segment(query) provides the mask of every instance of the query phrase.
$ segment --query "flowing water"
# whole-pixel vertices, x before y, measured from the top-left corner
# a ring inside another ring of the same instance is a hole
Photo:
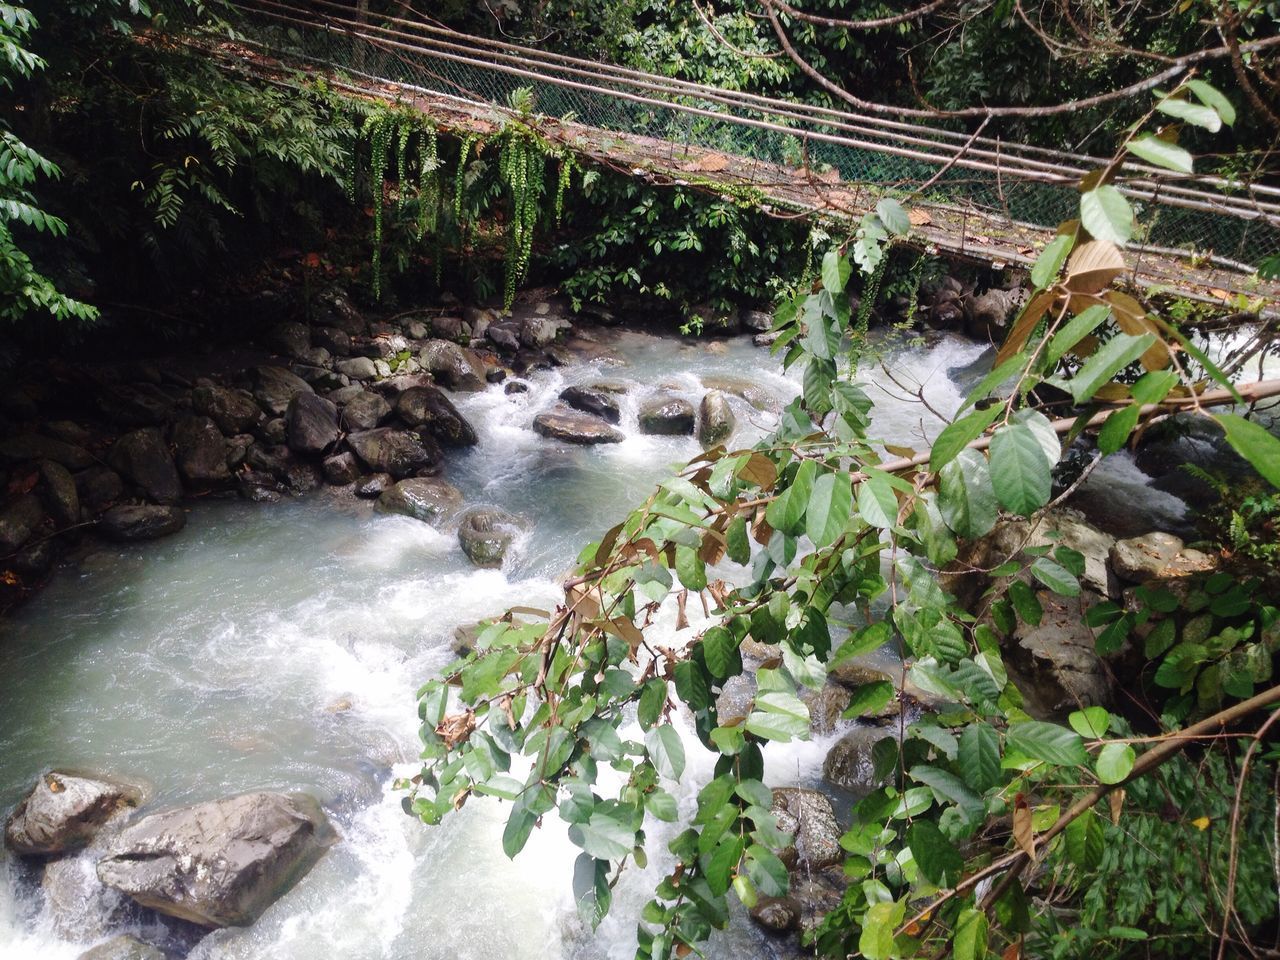
[[[452,658],[453,629],[517,604],[552,605],[579,549],[646,496],[654,483],[700,450],[694,439],[641,436],[636,428],[636,397],[661,385],[697,402],[707,385],[732,376],[788,401],[800,388],[768,353],[738,339],[717,349],[629,332],[610,345],[618,357],[535,374],[528,393],[507,396],[500,386],[456,399],[481,436],[478,446],[449,460],[445,475],[473,503],[491,503],[523,516],[530,526],[502,571],[471,568],[451,534],[328,491],[275,506],[232,501],[195,505],[182,533],[152,544],[102,549],[62,569],[43,593],[0,627],[0,811],[7,811],[48,766],[102,771],[149,785],[149,810],[257,789],[306,790],[323,802],[342,837],[307,877],[250,928],[218,931],[197,942],[189,956],[203,960],[242,958],[385,960],[444,958],[629,958],[639,909],[663,867],[662,858],[624,878],[607,922],[593,934],[576,917],[570,888],[575,849],[553,816],[512,863],[503,856],[499,839],[508,808],[496,801],[474,800],[440,827],[427,827],[404,815],[389,779],[415,770],[417,685]],[[921,386],[932,408],[949,414],[983,370],[982,347],[945,336],[925,348],[900,349],[865,377],[878,406],[872,434],[892,443],[919,447],[940,425],[924,406],[906,398]],[[0,855],[0,955],[9,960],[74,958],[90,943],[124,929],[187,948],[179,932],[143,926],[127,911],[114,927],[97,924],[94,904],[61,916],[48,905],[32,870]],[[582,449],[537,437],[529,424],[568,385],[603,378],[629,381],[620,444]],[[767,779],[774,785],[818,782],[824,744],[800,744],[767,751]],[[768,942],[742,920],[713,942],[713,956],[769,957]],[[711,766],[703,750],[691,747],[689,769],[676,792],[686,813]],[[740,445],[767,431],[775,416],[734,399]]]

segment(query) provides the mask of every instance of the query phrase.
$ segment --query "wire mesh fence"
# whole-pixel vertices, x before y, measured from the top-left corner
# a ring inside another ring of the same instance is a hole
[[[867,190],[869,194],[921,191],[919,200],[955,208],[988,220],[1049,228],[1073,216],[1078,207],[1077,170],[1038,158],[1034,149],[1011,145],[1004,159],[999,145],[959,151],[955,133],[766,102],[603,65],[599,70],[583,69],[576,61],[503,45],[484,46],[458,34],[420,35],[402,20],[390,26],[353,21],[354,12],[336,16],[330,3],[310,8],[267,0],[244,0],[236,26],[242,39],[285,61],[342,72],[356,85],[375,84],[506,108],[518,90],[525,92],[535,114],[569,120],[600,133],[595,147],[609,150],[608,133],[625,136],[614,145],[622,162],[639,149],[674,166],[692,151],[713,151],[735,159],[731,174],[739,184],[766,187],[795,179],[797,166],[819,179]],[[1120,183],[1131,199],[1141,227],[1137,243],[1180,252],[1248,272],[1280,249],[1280,191],[1268,188],[1204,189],[1205,180],[1162,180],[1140,170]]]

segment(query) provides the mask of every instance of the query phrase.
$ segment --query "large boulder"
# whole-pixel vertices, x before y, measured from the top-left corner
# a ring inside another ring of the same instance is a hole
[[[443,445],[451,447],[463,447],[477,444],[477,436],[475,430],[441,391],[432,387],[414,387],[402,393],[397,401],[396,411],[400,419],[411,426],[422,426]]]
[[[386,427],[349,434],[347,441],[354,453],[370,471],[390,474],[397,479],[410,476],[426,469],[437,467],[441,458],[441,452],[437,444],[430,443],[415,433]]]
[[[758,410],[765,412],[777,413],[783,408],[779,398],[767,389],[748,379],[731,376],[709,375],[701,377],[703,385],[707,388],[720,391],[740,398]]]
[[[497,568],[501,566],[514,539],[521,529],[520,521],[512,515],[496,508],[477,508],[469,511],[460,518],[458,534],[459,540],[465,554],[476,566]]]
[[[326,482],[330,484],[340,486],[353,483],[360,477],[360,466],[353,454],[347,450],[328,457],[322,462],[322,469]]]
[[[863,794],[878,785],[873,775],[872,750],[878,741],[894,735],[893,729],[873,725],[857,724],[842,736],[828,751],[823,764],[823,779],[835,787]]]
[[[121,934],[80,954],[77,960],[166,960],[166,954],[161,950],[142,941],[131,935]]]
[[[179,472],[187,482],[197,487],[210,486],[228,481],[230,476],[226,461],[227,457],[226,442],[214,421],[209,416],[192,416],[181,419],[174,427],[173,438]]]
[[[5,841],[10,849],[23,856],[50,856],[85,847],[107,821],[142,802],[142,793],[139,787],[106,779],[53,770],[44,775],[14,810],[5,826]]]
[[[30,538],[35,529],[43,522],[44,512],[39,499],[31,494],[23,494],[0,511],[0,556],[7,556],[15,551]]]
[[[265,341],[268,347],[291,358],[303,358],[311,348],[311,334],[309,328],[302,324],[294,322],[286,322],[278,325],[268,332]]]
[[[109,539],[119,542],[135,542],[156,539],[178,532],[185,526],[186,514],[180,509],[173,506],[139,505],[120,505],[107,510],[100,519],[97,528],[100,534]]]
[[[40,466],[41,475],[45,485],[45,501],[56,526],[60,529],[71,526],[79,522],[80,514],[80,501],[74,478],[66,468],[54,461],[43,461]]]
[[[153,814],[124,829],[109,845],[109,853],[98,862],[97,872],[103,883],[126,894],[145,907],[207,927],[248,926],[305,875],[335,839],[320,806],[309,796],[253,793]]]
[[[245,432],[255,426],[262,417],[262,411],[251,395],[245,392],[224,387],[207,385],[196,387],[192,392],[192,406],[195,412],[209,417],[216,423],[221,432],[229,436]]]
[[[694,432],[695,412],[691,403],[683,398],[660,395],[643,403],[639,412],[639,426],[642,433],[656,435],[690,435]]]
[[[774,788],[772,809],[781,830],[792,834],[792,843],[780,853],[780,857],[789,869],[797,866],[815,871],[843,859],[844,854],[838,842],[843,832],[837,823],[831,801],[818,791],[794,787]]]
[[[380,394],[362,390],[357,394],[346,401],[342,409],[342,421],[348,429],[357,431],[374,429],[382,424],[390,414],[392,409],[391,404]]]
[[[599,418],[586,414],[565,410],[554,410],[538,414],[533,421],[533,428],[539,435],[581,445],[586,445],[621,442],[624,438],[623,434]]]
[[[335,365],[334,369],[339,373],[352,379],[362,381],[375,379],[378,373],[376,365],[373,359],[361,356],[339,361]]]
[[[263,410],[273,417],[279,417],[285,414],[293,397],[300,393],[314,393],[310,384],[290,371],[278,366],[263,365],[253,368],[254,396]]]
[[[618,424],[620,420],[620,409],[618,401],[609,392],[582,386],[571,386],[560,392],[559,399],[573,409],[599,417],[612,424]]]
[[[330,401],[312,393],[298,393],[289,403],[286,416],[286,433],[288,446],[295,452],[308,455],[318,455],[334,444],[340,436],[337,407]]]
[[[484,368],[471,352],[452,342],[438,339],[429,341],[419,353],[419,361],[424,369],[431,373],[439,383],[455,391],[479,391],[485,388]]]
[[[1130,583],[1142,583],[1160,576],[1184,548],[1183,540],[1171,534],[1157,531],[1115,542],[1110,551],[1111,565],[1118,578]]]
[[[1103,598],[1085,588],[1078,597],[1061,597],[1046,590],[1037,591],[1036,596],[1043,610],[1039,624],[1034,625],[1019,621],[1012,637],[1004,641],[1005,659],[1011,677],[1023,694],[1027,711],[1040,718],[1051,718],[1081,707],[1096,705],[1109,706],[1114,699],[1111,674],[1096,652],[1093,631],[1082,622],[1084,612]]]
[[[698,423],[698,437],[703,446],[710,447],[725,441],[732,435],[736,425],[736,418],[725,394],[716,390],[711,390],[704,395],[700,403]]]
[[[0,440],[0,462],[11,464],[33,461],[50,460],[57,462],[71,470],[80,470],[90,467],[95,459],[82,447],[59,440],[34,434],[24,434]]]
[[[345,291],[335,288],[322,292],[313,304],[311,310],[311,321],[318,326],[337,328],[351,336],[364,336],[368,331],[368,324],[351,301]]]
[[[90,509],[95,511],[117,500],[123,495],[124,485],[119,475],[108,467],[98,465],[75,474],[76,487],[82,503]]]
[[[351,340],[349,334],[341,329],[334,327],[317,327],[312,330],[312,339],[318,346],[326,349],[334,356],[345,357],[351,353]]]
[[[174,460],[159,431],[153,428],[143,428],[124,435],[115,442],[108,456],[108,462],[116,470],[139,487],[150,500],[163,504],[174,503],[182,497],[182,486]]]
[[[383,491],[378,498],[377,508],[384,512],[408,516],[435,525],[440,524],[457,511],[462,505],[463,495],[455,486],[436,478],[410,478],[399,482]]]

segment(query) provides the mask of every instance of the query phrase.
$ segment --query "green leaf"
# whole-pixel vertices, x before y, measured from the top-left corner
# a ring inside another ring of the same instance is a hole
[[[987,460],[979,452],[967,449],[960,452],[954,460],[944,466],[940,474],[939,507],[945,522],[962,539],[976,539],[986,534],[994,527],[997,517],[997,507]]]
[[[1034,577],[1059,596],[1070,597],[1079,596],[1081,588],[1077,578],[1069,571],[1062,566],[1046,557],[1041,557],[1034,561],[1030,570]]]
[[[845,719],[852,719],[864,716],[874,716],[895,696],[895,688],[892,682],[882,680],[863,684],[854,689],[849,705],[840,716]]]
[[[1131,397],[1139,404],[1152,404],[1161,402],[1165,399],[1170,391],[1178,382],[1179,377],[1175,370],[1154,370],[1146,373],[1135,382],[1130,388]]]
[[[1226,432],[1226,439],[1233,449],[1248,461],[1273,487],[1280,488],[1280,440],[1259,425],[1235,414],[1216,414],[1215,418]]]
[[[669,793],[660,789],[655,789],[646,795],[644,801],[646,809],[657,819],[666,822],[675,822],[678,818],[678,806],[674,797]]]
[[[1044,289],[1057,277],[1075,242],[1075,234],[1059,234],[1047,244],[1038,257],[1030,273],[1032,284],[1037,289]]]
[[[992,439],[990,458],[991,481],[996,497],[1005,508],[1024,516],[1028,516],[1047,502],[1051,491],[1053,462],[1046,457],[1044,448],[1030,426],[1024,423],[1010,423],[997,430]]]
[[[1074,711],[1068,716],[1068,722],[1072,728],[1084,738],[1096,740],[1104,736],[1109,728],[1111,718],[1107,710],[1099,706],[1091,706],[1082,710]]]
[[[628,825],[598,809],[586,823],[574,824],[570,826],[568,833],[569,839],[593,857],[603,860],[618,860],[630,854],[636,844],[635,832]]]
[[[870,477],[860,485],[857,498],[859,512],[864,520],[872,526],[883,529],[890,529],[895,525],[898,511],[898,502],[891,485],[886,477],[878,474]]]
[[[906,212],[899,202],[889,197],[884,197],[876,204],[876,212],[884,226],[891,234],[903,236],[909,233],[911,225],[910,220]]]
[[[926,785],[938,795],[957,804],[971,826],[981,822],[985,809],[982,799],[958,777],[951,773],[938,767],[923,765],[912,766],[909,772],[911,778]]]
[[[1100,781],[1104,784],[1116,784],[1125,780],[1133,768],[1136,757],[1134,750],[1128,743],[1111,742],[1103,746],[1096,759],[1095,768]]]
[[[1091,871],[1097,868],[1101,862],[1105,847],[1105,837],[1101,823],[1094,811],[1090,810],[1068,824],[1065,830],[1065,848],[1068,859],[1083,870]]]
[[[729,559],[740,565],[746,565],[750,563],[751,557],[751,549],[745,519],[741,516],[737,516],[730,524],[726,532],[726,553]]]
[[[1136,360],[1156,342],[1155,334],[1145,334],[1137,337],[1126,334],[1118,334],[1100,347],[1068,382],[1068,386],[1077,404],[1087,402],[1099,388],[1110,381],[1121,370]]]
[[[1046,359],[1051,369],[1059,359],[1091,333],[1110,316],[1110,310],[1107,306],[1095,304],[1080,312],[1058,330],[1046,349]]]
[[[798,468],[791,485],[769,504],[766,510],[766,520],[773,529],[792,535],[798,535],[804,531],[804,521],[814,482],[817,465],[814,460],[805,460]]]
[[[709,856],[705,858],[705,876],[712,893],[717,896],[723,896],[728,890],[746,845],[745,836],[727,836],[721,840]]]
[[[676,571],[683,586],[691,591],[697,592],[705,589],[707,582],[705,563],[697,550],[691,547],[677,546],[675,551]]]
[[[967,724],[959,740],[958,757],[958,767],[966,783],[978,792],[984,792],[998,783],[1000,778],[1000,758],[998,733],[988,724],[979,720]]]
[[[906,834],[906,839],[915,860],[921,871],[930,882],[940,887],[952,887],[958,882],[963,868],[963,858],[954,844],[947,840],[935,824],[928,820],[918,820],[909,827]]]
[[[513,859],[523,848],[526,843],[537,820],[537,816],[529,810],[522,797],[513,807],[503,832],[502,843],[504,852],[508,857]]]
[[[691,660],[684,660],[677,664],[674,670],[674,677],[678,696],[695,712],[710,706],[713,701],[708,684],[706,673],[697,663]]]
[[[1000,404],[993,404],[987,408],[976,411],[950,424],[940,433],[932,446],[930,460],[930,470],[937,472],[954,459],[969,443],[980,437],[1001,412],[1003,408]]]
[[[768,896],[784,896],[787,890],[789,879],[786,866],[774,853],[760,844],[753,843],[746,849],[748,875],[758,890]]]
[[[1160,167],[1188,174],[1193,173],[1193,158],[1187,150],[1175,144],[1148,133],[1129,142],[1127,146],[1128,151],[1140,158]]]
[[[982,960],[987,956],[988,936],[988,921],[984,912],[973,908],[966,908],[957,917],[952,950],[953,960]]]
[[[838,249],[833,248],[827,251],[824,255],[822,263],[821,276],[823,287],[833,295],[843,291],[851,274],[851,268],[846,257],[842,256]]]
[[[858,945],[859,952],[868,960],[888,960],[894,953],[894,935],[898,926],[905,917],[905,901],[882,901],[872,904],[867,910],[862,922]]]
[[[1031,626],[1039,626],[1043,616],[1043,608],[1028,584],[1018,579],[1009,585],[1008,597],[1021,620]]]
[[[1080,201],[1081,224],[1094,238],[1111,242],[1122,247],[1131,238],[1135,225],[1133,211],[1126,198],[1114,186],[1104,184],[1082,194]]]
[[[649,731],[645,738],[646,749],[659,774],[669,779],[678,781],[682,775],[685,767],[685,752],[683,743],[675,726],[664,724],[655,727]]]
[[[1230,100],[1218,90],[1206,81],[1199,79],[1186,80],[1186,85],[1201,102],[1215,110],[1223,123],[1228,126],[1232,126],[1236,118],[1236,111]]]
[[[739,651],[739,642],[732,632],[722,626],[717,625],[710,628],[703,634],[702,645],[706,665],[712,676],[718,679],[724,679],[741,671],[741,659]]]
[[[817,547],[829,546],[844,532],[850,517],[853,499],[849,475],[841,471],[829,471],[821,474],[814,482],[806,514],[806,531],[809,538]]]
[[[1028,721],[1010,726],[1006,736],[1009,747],[1033,759],[1064,766],[1083,764],[1087,758],[1082,739],[1074,732],[1058,725],[1039,721]]]
[[[1156,109],[1175,118],[1215,133],[1221,129],[1222,119],[1213,107],[1195,103],[1178,97],[1166,96],[1157,102]]]
[[[1141,409],[1139,404],[1135,403],[1111,412],[1098,434],[1098,445],[1100,453],[1105,456],[1116,452],[1125,446],[1140,417]]]

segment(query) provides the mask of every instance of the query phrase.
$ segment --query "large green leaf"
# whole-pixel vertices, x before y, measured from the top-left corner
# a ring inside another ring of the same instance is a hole
[[[908,215],[898,201],[888,197],[884,197],[876,204],[876,212],[884,226],[891,234],[903,236],[909,233],[911,225]]]
[[[646,748],[653,763],[659,774],[669,779],[678,781],[684,772],[685,762],[685,752],[683,743],[676,728],[669,724],[661,724],[650,730],[645,739]]]
[[[1112,454],[1124,447],[1128,440],[1141,415],[1141,406],[1135,403],[1112,412],[1107,418],[1098,435],[1098,448],[1103,457]]]
[[[1065,848],[1068,859],[1083,870],[1094,870],[1100,865],[1105,848],[1105,837],[1101,822],[1093,811],[1089,810],[1069,824],[1065,831]]]
[[[586,823],[574,824],[570,826],[568,833],[569,839],[593,857],[604,860],[615,860],[623,858],[631,853],[636,844],[635,834],[629,825],[597,809]]]
[[[851,267],[846,256],[841,255],[838,249],[833,248],[824,255],[821,269],[823,287],[833,295],[843,291],[851,274]]]
[[[1061,327],[1051,340],[1045,352],[1046,359],[1051,366],[1083,339],[1097,328],[1110,314],[1110,308],[1096,304],[1082,311]]]
[[[967,725],[959,740],[958,757],[959,769],[967,784],[980,793],[999,783],[1000,769],[999,739],[995,729],[985,722],[973,721]]]
[[[1009,747],[1031,758],[1058,765],[1077,765],[1085,762],[1086,754],[1082,740],[1079,735],[1064,727],[1050,723],[1038,721],[1028,721],[1010,726],[1007,733],[1007,742]]]
[[[905,917],[905,901],[882,901],[872,904],[867,910],[862,922],[858,945],[859,953],[868,960],[886,960],[894,955],[894,940],[897,927]]]
[[[1219,414],[1214,417],[1224,429],[1228,443],[1257,470],[1259,474],[1273,486],[1280,489],[1280,440],[1259,425],[1235,414]]]
[[[960,538],[975,539],[988,533],[994,526],[997,516],[996,499],[986,458],[976,451],[966,449],[960,452],[954,460],[944,466],[940,474],[939,507],[945,522]]]
[[[1186,85],[1201,102],[1215,110],[1224,124],[1232,127],[1236,118],[1236,111],[1230,100],[1213,86],[1201,79],[1186,80]]]
[[[940,887],[952,887],[958,882],[963,868],[963,857],[953,843],[946,838],[931,820],[918,820],[908,828],[906,838],[914,858],[921,871],[930,882]]]
[[[988,954],[988,921],[986,915],[982,910],[967,907],[957,917],[952,950],[953,960],[983,960]]]
[[[891,484],[885,476],[878,474],[870,477],[860,485],[857,498],[859,513],[866,522],[872,526],[883,529],[889,529],[895,525],[899,505]]]
[[[1194,103],[1188,100],[1176,97],[1166,97],[1157,102],[1156,109],[1175,118],[1215,133],[1222,128],[1222,119],[1217,111],[1212,107]]]
[[[1045,288],[1057,277],[1075,242],[1075,233],[1059,234],[1044,247],[1032,268],[1030,275],[1033,286],[1037,289]]]
[[[1135,227],[1134,215],[1130,204],[1117,188],[1108,184],[1104,184],[1082,194],[1080,202],[1081,224],[1095,239],[1113,242],[1120,247],[1129,240]]]
[[[798,468],[790,486],[771,502],[766,510],[766,519],[771,527],[782,532],[794,535],[804,532],[804,519],[808,506],[818,465],[812,460],[805,460]]]
[[[1116,784],[1124,781],[1132,770],[1136,759],[1135,752],[1128,743],[1112,742],[1104,745],[1096,758],[1095,767],[1100,781],[1104,784]]]
[[[1078,580],[1073,574],[1061,565],[1046,557],[1042,557],[1035,560],[1030,569],[1034,577],[1050,589],[1061,596],[1072,597],[1079,595],[1081,588]]]
[[[703,636],[702,643],[705,662],[712,676],[718,679],[724,679],[741,670],[741,663],[738,640],[731,631],[720,625],[709,627]]]
[[[1051,493],[1053,463],[1046,455],[1045,448],[1027,423],[1009,423],[995,432],[990,449],[990,467],[992,487],[999,502],[1008,509],[1023,516],[1028,516],[1047,502]]]
[[[850,476],[839,470],[823,472],[814,482],[806,513],[806,533],[816,547],[825,547],[834,542],[844,531],[848,524],[853,502]]]
[[[1077,404],[1087,402],[1099,388],[1110,381],[1122,369],[1138,359],[1156,340],[1155,334],[1134,335],[1118,334],[1100,347],[1067,383]]]
[[[930,458],[930,469],[937,472],[953,460],[970,443],[978,438],[1003,410],[1001,404],[993,404],[987,408],[976,411],[955,421],[942,430],[932,446]]]
[[[1188,174],[1193,173],[1193,158],[1189,152],[1176,144],[1160,138],[1152,134],[1146,134],[1129,142],[1127,149],[1136,156],[1160,167]]]

